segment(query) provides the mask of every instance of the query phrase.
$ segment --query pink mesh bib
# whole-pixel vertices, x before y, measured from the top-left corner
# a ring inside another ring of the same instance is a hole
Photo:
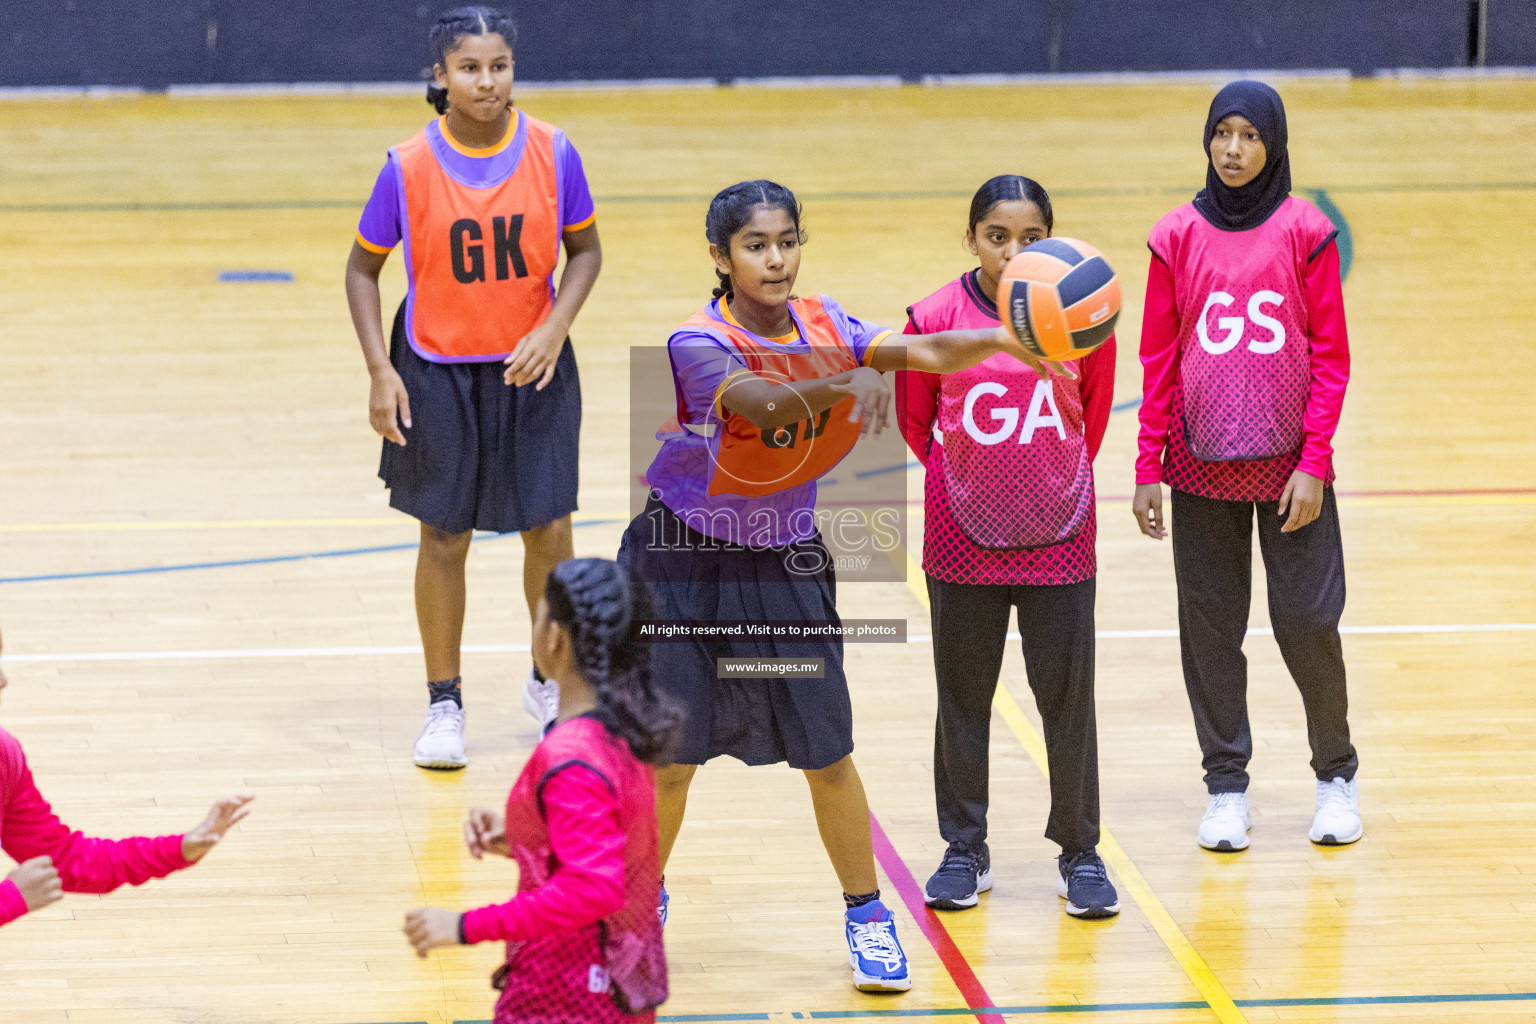
[[[993,550],[1018,550],[1056,545],[1073,537],[1092,517],[1094,497],[1092,469],[1083,434],[1083,407],[1077,380],[1041,381],[1027,365],[1001,352],[974,367],[942,378],[928,473],[941,475],[956,523],[976,546]],[[912,308],[914,323],[941,322],[955,329],[986,328],[999,323],[964,298],[962,282],[958,280]],[[943,305],[944,313],[926,307]]]
[[[664,1003],[668,993],[665,953],[657,909],[660,885],[659,843],[654,807],[654,774],[651,768],[635,759],[623,741],[613,737],[592,718],[577,718],[557,727],[537,746],[512,789],[506,807],[506,836],[520,869],[519,892],[539,887],[548,880],[557,863],[544,820],[541,796],[543,784],[553,773],[579,765],[598,774],[620,799],[620,823],[629,837],[625,849],[625,905],[598,925],[597,951],[602,963],[587,965],[596,991],[606,990],[621,1013],[636,1014]],[[570,964],[523,963],[519,956],[524,944],[509,941],[507,961],[492,981],[500,989],[511,971],[558,971]],[[579,949],[568,949],[567,955],[579,955]]]
[[[1265,459],[1295,451],[1303,442],[1303,423],[1310,386],[1310,350],[1302,279],[1308,258],[1336,232],[1330,221],[1311,204],[1291,196],[1259,228],[1231,233],[1214,227],[1188,203],[1160,220],[1148,241],[1154,253],[1172,269],[1180,318],[1180,391],[1188,450],[1199,460],[1216,462]]]

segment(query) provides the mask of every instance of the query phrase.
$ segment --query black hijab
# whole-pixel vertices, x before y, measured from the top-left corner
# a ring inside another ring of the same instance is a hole
[[[1207,162],[1206,186],[1194,199],[1195,208],[1214,226],[1226,231],[1242,231],[1258,227],[1278,208],[1292,190],[1287,144],[1287,125],[1283,103],[1276,90],[1258,81],[1240,80],[1228,84],[1219,91],[1211,103],[1202,140]],[[1239,114],[1253,124],[1266,148],[1266,162],[1256,177],[1245,185],[1234,187],[1223,184],[1210,156],[1210,144],[1220,120],[1232,114]]]

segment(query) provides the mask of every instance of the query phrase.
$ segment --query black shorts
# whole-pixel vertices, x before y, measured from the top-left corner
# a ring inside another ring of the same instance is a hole
[[[407,442],[403,448],[385,439],[378,473],[390,492],[390,506],[446,533],[460,533],[473,529],[507,533],[543,526],[577,509],[578,443],[581,414],[580,386],[572,345],[565,340],[552,379],[542,392],[504,384],[502,362],[432,363],[417,355],[404,336],[403,303],[391,331],[390,359],[405,384],[413,425],[402,430]]]
[[[853,751],[851,702],[843,664],[843,642],[839,636],[792,642],[767,638],[713,642],[661,642],[650,644],[653,680],[687,712],[683,736],[673,759],[680,764],[701,764],[724,753],[752,766],[786,761],[796,769],[820,769],[836,763]],[[841,624],[835,606],[836,579],[820,537],[782,548],[756,548],[713,541],[692,530],[652,496],[645,513],[635,519],[622,538],[618,561],[651,589],[656,619],[742,621],[803,620]],[[823,658],[824,678],[716,678],[718,657]],[[686,539],[661,551],[648,549],[654,516],[663,518],[667,535]],[[813,556],[799,563],[825,565],[818,574],[791,573],[785,562],[796,554]]]

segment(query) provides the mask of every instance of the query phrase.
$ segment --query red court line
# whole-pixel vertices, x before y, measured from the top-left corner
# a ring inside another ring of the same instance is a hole
[[[872,836],[876,858],[896,889],[908,911],[928,940],[970,1009],[981,1010],[995,1006],[966,959],[935,912],[925,904],[921,890],[875,816],[871,814]],[[1005,1024],[1004,1016],[995,1013],[977,1012],[975,1016],[979,1024]]]

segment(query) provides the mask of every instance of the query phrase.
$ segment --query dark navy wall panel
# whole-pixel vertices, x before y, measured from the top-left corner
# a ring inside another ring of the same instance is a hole
[[[1536,67],[1536,0],[1489,0],[1487,23],[1486,60],[1489,65]]]
[[[207,25],[204,0],[163,0],[159,2],[115,0],[0,0],[0,84],[42,86],[108,85],[163,86],[168,83],[207,81],[215,73],[206,46]]]
[[[1126,4],[1112,0],[1075,0],[1063,3],[1069,12],[1062,35],[1060,71],[1078,72],[1106,70],[1165,71],[1192,69],[1228,69],[1345,68],[1365,74],[1378,68],[1455,66],[1466,62],[1467,9],[1458,1],[1383,3],[1378,0],[1200,0],[1175,4]]]
[[[539,0],[505,5],[521,23],[517,73],[525,80],[877,75],[1199,70],[1203,69],[1445,67],[1466,63],[1468,8],[1459,0],[775,0]],[[445,5],[394,0],[0,0],[0,85],[162,85],[169,83],[396,81],[421,78],[428,63],[424,33]],[[1490,0],[1489,63],[1535,63],[1536,0]]]

